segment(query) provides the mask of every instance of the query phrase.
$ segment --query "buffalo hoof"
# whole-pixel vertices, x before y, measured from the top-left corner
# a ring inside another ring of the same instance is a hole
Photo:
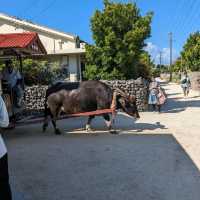
[[[45,123],[42,128],[43,132],[43,134],[46,130],[47,129],[47,125]]]
[[[61,135],[61,131],[58,129],[56,129],[55,132],[56,135]]]
[[[86,132],[89,133],[93,131],[90,125],[86,125]]]
[[[109,133],[114,134],[118,134],[118,132],[116,130],[112,129],[111,130],[110,128]]]
[[[90,128],[86,128],[86,132],[89,133],[91,133],[93,131],[91,127]]]

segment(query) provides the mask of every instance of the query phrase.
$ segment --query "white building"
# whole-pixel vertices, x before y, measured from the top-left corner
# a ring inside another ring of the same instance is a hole
[[[61,67],[66,68],[68,72],[68,76],[67,78],[71,81],[81,80],[81,68],[83,64],[81,59],[85,53],[85,43],[81,42],[80,41],[79,37],[74,35],[58,31],[50,28],[35,24],[31,22],[13,17],[0,13],[0,34],[7,33],[18,33],[30,31],[33,32],[37,32],[47,52],[47,58],[52,62],[57,61]]]

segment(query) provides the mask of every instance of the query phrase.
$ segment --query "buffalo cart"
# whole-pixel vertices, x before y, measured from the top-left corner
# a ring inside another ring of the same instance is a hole
[[[23,62],[22,62],[24,58],[31,58],[46,55],[46,51],[42,43],[39,38],[38,34],[33,32],[23,32],[25,33],[4,34],[0,34],[0,60],[5,61],[11,59],[16,59],[19,63],[19,70],[22,76],[22,88],[25,88],[23,72]],[[5,102],[9,115],[11,123],[10,127],[14,128],[16,126],[21,126],[31,124],[39,123],[44,121],[43,116],[37,116],[39,115],[34,116],[30,115],[30,116],[25,115],[23,118],[18,118],[18,113],[20,116],[24,116],[19,114],[27,110],[24,104],[21,108],[16,108],[14,104],[14,95],[12,89],[9,89],[8,85],[3,79],[3,75],[1,75],[0,84],[0,92]],[[76,117],[94,115],[100,115],[106,113],[113,113],[115,109],[111,108],[110,109],[98,110],[90,112],[83,113],[79,113],[68,115],[63,115],[57,120],[59,120],[71,117]],[[25,98],[25,93],[24,96]]]

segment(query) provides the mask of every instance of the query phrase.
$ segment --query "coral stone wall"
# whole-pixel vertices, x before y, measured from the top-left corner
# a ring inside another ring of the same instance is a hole
[[[26,87],[25,92],[25,109],[28,110],[36,111],[40,111],[44,109],[44,104],[46,91],[48,87],[49,86],[35,85],[34,86],[28,87]]]
[[[135,95],[136,97],[136,101],[138,108],[139,111],[143,111],[147,110],[148,106],[147,95],[148,97],[148,85],[147,81],[141,78],[136,79],[138,80],[120,80],[106,81],[102,81],[104,82],[114,89],[117,88],[121,89],[125,92],[130,95]]]
[[[189,75],[191,82],[191,86],[193,90],[195,90],[200,91],[200,72],[190,72]]]
[[[140,78],[136,80],[122,80],[106,81],[102,81],[109,85],[109,86],[113,88],[117,88],[121,89],[128,94],[136,96],[138,108],[141,111],[145,111],[147,108],[147,103],[148,87],[146,81]],[[29,110],[36,111],[41,111],[44,109],[45,93],[48,87],[49,86],[40,86],[36,85],[31,87],[27,87],[25,90],[25,102],[26,110],[31,111]]]

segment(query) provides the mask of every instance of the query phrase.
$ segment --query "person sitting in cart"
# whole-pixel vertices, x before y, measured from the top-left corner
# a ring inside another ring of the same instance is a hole
[[[19,71],[13,68],[13,64],[11,60],[6,60],[5,63],[5,67],[2,73],[2,80],[6,81],[7,83],[8,89],[11,89],[13,93],[14,101],[15,106],[17,107],[21,107],[23,95],[23,90],[21,86],[22,81],[22,77]]]

